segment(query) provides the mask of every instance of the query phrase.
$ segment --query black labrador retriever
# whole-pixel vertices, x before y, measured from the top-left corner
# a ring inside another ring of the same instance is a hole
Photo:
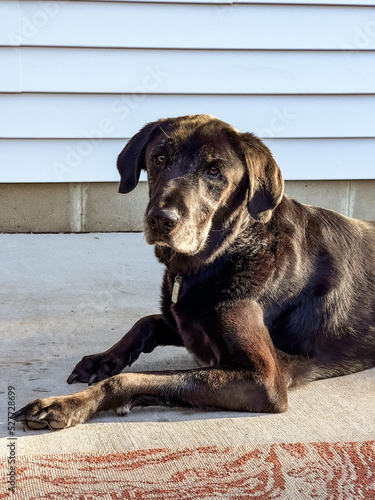
[[[14,418],[32,428],[62,428],[82,423],[99,411],[113,409],[119,414],[126,414],[133,406],[171,405],[255,412],[284,412],[287,408],[287,389],[315,380],[348,374],[375,366],[375,228],[369,223],[348,218],[335,212],[298,203],[285,196],[282,174],[269,149],[253,134],[240,132],[212,116],[198,115],[161,120],[147,125],[132,138],[118,157],[118,169],[121,175],[120,192],[127,193],[136,187],[142,168],[148,172],[150,198],[144,221],[146,241],[155,246],[155,255],[166,266],[162,287],[162,312],[142,319],[116,344],[106,352],[84,357],[73,370],[67,382],[88,382],[90,387],[73,395],[36,400],[14,414]],[[203,368],[181,371],[166,371],[142,373],[119,373],[143,352],[149,352],[159,345],[185,346],[200,362]]]

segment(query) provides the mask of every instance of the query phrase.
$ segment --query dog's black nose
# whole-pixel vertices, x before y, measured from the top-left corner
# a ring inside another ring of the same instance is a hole
[[[177,211],[173,209],[166,209],[157,207],[153,207],[148,213],[147,217],[147,221],[150,228],[161,233],[166,233],[171,231],[179,223],[180,217]]]

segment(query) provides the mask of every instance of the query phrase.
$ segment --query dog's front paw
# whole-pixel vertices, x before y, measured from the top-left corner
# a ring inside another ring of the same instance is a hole
[[[111,376],[120,373],[122,369],[126,366],[124,360],[108,353],[101,353],[83,357],[81,361],[76,366],[68,378],[66,383],[71,384],[75,382],[82,382],[91,385],[110,377]]]
[[[80,399],[75,396],[62,396],[35,400],[13,414],[11,418],[24,424],[27,428],[40,430],[38,429],[48,428],[52,430],[57,430],[73,426],[84,422],[89,417],[80,403]]]

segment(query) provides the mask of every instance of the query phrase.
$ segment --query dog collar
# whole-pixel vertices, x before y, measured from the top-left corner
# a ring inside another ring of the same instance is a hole
[[[171,300],[174,304],[178,302],[178,298],[180,290],[182,279],[182,277],[178,275],[175,276],[172,293]]]

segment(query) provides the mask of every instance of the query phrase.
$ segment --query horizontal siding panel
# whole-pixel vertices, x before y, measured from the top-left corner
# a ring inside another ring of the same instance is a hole
[[[0,138],[83,138],[90,137],[119,138],[129,137],[146,123],[164,117],[204,113],[216,116],[243,131],[251,131],[262,137],[290,138],[359,137],[375,137],[375,95],[313,96],[259,96],[227,95],[223,96],[211,95],[147,95],[141,96],[129,95],[7,94],[0,95]]]
[[[24,92],[136,93],[151,92],[155,93],[242,94],[375,93],[375,69],[373,52],[310,52],[288,51],[284,52],[272,51],[242,51],[140,50],[63,49],[21,48],[22,64],[22,87]]]
[[[281,169],[286,180],[312,180],[375,179],[375,139],[308,139],[284,140],[272,139],[266,142],[272,151]]]
[[[304,5],[341,6],[374,6],[374,0],[360,0],[356,2],[353,0],[162,0],[165,3],[190,3],[194,4],[198,3],[211,4],[250,4],[279,5],[292,5],[297,4]],[[126,3],[126,0],[85,0],[89,2],[117,2]],[[147,0],[147,3],[160,3],[161,0]],[[133,2],[137,3],[140,2],[144,4],[145,0],[130,0]]]
[[[330,6],[334,5],[341,6],[356,6],[360,5],[365,6],[374,6],[374,0],[359,0],[356,2],[353,0],[274,0],[276,1],[268,0],[233,0],[233,3],[255,3],[272,5],[275,4],[288,4],[315,5]],[[137,2],[142,0],[131,0]],[[116,1],[125,1],[123,0],[113,0]],[[106,1],[113,1],[111,0],[103,0]],[[96,1],[102,1],[100,0],[93,0]],[[176,0],[169,0],[174,1]]]
[[[115,139],[111,140],[37,140],[8,140],[2,139],[0,145],[1,182],[17,182],[99,182],[118,181],[119,177],[115,166],[118,153],[122,150],[125,141]],[[360,179],[375,178],[375,157],[373,153],[375,146],[375,139],[354,139],[350,140],[330,139],[271,139],[266,141],[273,152],[286,180]]]
[[[290,5],[252,5],[240,4],[226,5],[149,3],[61,2],[56,3],[33,1],[20,2],[20,35],[21,45],[38,46],[109,47],[144,48],[238,49],[276,49],[339,50],[343,49],[358,50],[375,50],[375,8],[358,8]]]
[[[117,181],[119,177],[116,168],[116,159],[118,154],[124,146],[126,141],[116,140],[97,141],[81,140],[0,140],[0,182],[5,183],[21,182],[25,183],[64,182],[98,182]]]

